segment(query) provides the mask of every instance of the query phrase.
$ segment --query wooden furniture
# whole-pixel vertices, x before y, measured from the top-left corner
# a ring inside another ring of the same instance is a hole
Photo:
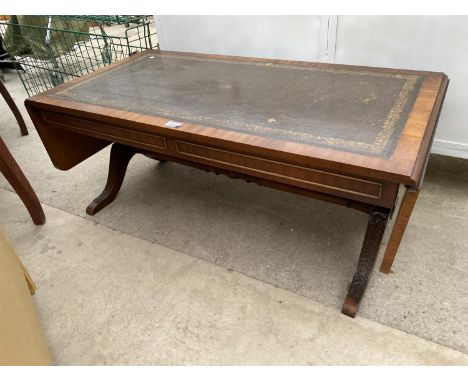
[[[432,141],[449,79],[442,73],[312,63],[158,51],[147,51],[26,100],[26,106],[53,163],[58,169],[68,170],[112,142],[108,181],[102,194],[88,206],[87,213],[94,214],[114,199],[122,183],[128,162],[135,153],[141,153],[159,160],[169,160],[275,188],[343,205],[369,214],[369,221],[356,271],[342,309],[343,314],[353,317],[356,313],[374,264],[389,216],[396,203],[399,186],[403,183],[407,188],[381,268],[383,272],[389,272],[423,179]]]
[[[45,223],[45,215],[36,194],[19,166],[1,138],[0,136],[0,171],[2,174],[10,184],[21,199],[26,207],[35,225],[41,225]]]
[[[52,359],[31,297],[35,292],[35,286],[29,274],[22,264],[5,238],[0,231],[0,348],[0,365],[52,365]]]
[[[14,101],[5,86],[1,80],[0,83],[0,92],[4,99],[7,103],[14,115],[20,128],[21,134],[22,136],[28,135],[28,131],[26,125],[22,116]]]
[[[3,140],[0,136],[0,171],[2,174],[11,185],[23,202],[31,217],[35,225],[41,225],[45,223],[45,215],[40,202],[37,196],[20,167],[18,165],[3,141]]]
[[[30,214],[34,224],[41,225],[45,223],[45,215],[36,194],[19,166],[0,137],[0,171],[10,184],[22,200]],[[28,131],[24,120],[20,112],[11,96],[2,81],[0,81],[0,92],[13,113],[19,125],[22,136],[28,135]]]

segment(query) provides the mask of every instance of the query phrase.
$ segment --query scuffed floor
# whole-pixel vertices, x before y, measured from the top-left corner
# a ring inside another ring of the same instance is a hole
[[[34,298],[55,362],[62,365],[180,365],[184,364],[209,365],[368,365],[468,365],[467,355],[360,317],[351,319],[340,314],[336,309],[326,307],[309,299],[253,279],[227,269],[108,228],[102,225],[52,207],[44,206],[48,221],[44,227],[34,226],[14,193],[0,189],[2,226],[39,287]]]

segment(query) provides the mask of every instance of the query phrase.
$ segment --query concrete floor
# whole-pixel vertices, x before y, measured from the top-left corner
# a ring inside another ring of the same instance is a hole
[[[366,217],[354,211],[208,174],[173,164],[158,166],[148,158],[138,157],[131,163],[121,194],[115,202],[93,218],[85,217],[84,208],[100,191],[105,181],[108,151],[104,151],[65,174],[54,169],[29,120],[31,136],[21,138],[9,111],[0,103],[0,133],[45,204],[48,221],[44,227],[34,227],[15,195],[8,191],[0,191],[1,224],[38,284],[37,303],[57,364],[443,364],[468,364],[466,355],[406,333],[410,333],[468,353],[467,251],[468,247],[468,161],[435,156],[431,159],[424,188],[394,267],[395,274],[388,276],[374,272],[358,318],[352,321],[338,313],[353,273],[365,227]],[[7,74],[6,84],[20,106],[25,95],[13,72]],[[0,177],[0,189],[11,190],[10,186]]]
[[[44,206],[48,221],[44,227],[34,227],[14,192],[0,190],[2,227],[36,282],[38,289],[34,298],[55,362],[61,365],[180,365],[184,364],[211,365],[288,365],[468,365],[468,355],[360,317],[351,319],[330,308],[304,297],[250,278],[222,267],[106,227],[102,225],[52,207]]]

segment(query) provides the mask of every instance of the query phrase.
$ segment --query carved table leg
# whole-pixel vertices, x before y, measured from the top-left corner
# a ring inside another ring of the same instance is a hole
[[[104,189],[100,195],[90,203],[86,210],[87,215],[94,215],[113,201],[117,195],[122,185],[125,175],[127,167],[131,159],[139,150],[135,148],[117,143],[114,143],[111,149],[108,176],[107,182]]]
[[[19,125],[21,132],[22,135],[28,135],[28,131],[26,125],[22,116],[14,101],[5,86],[1,80],[0,83],[0,92],[13,113]]]
[[[381,263],[380,271],[387,274],[391,272],[391,268],[398,249],[402,239],[411,215],[419,194],[419,189],[410,187],[406,187],[405,193],[396,219],[393,228],[387,247],[387,248]]]
[[[0,139],[0,171],[21,199],[26,207],[33,221],[37,225],[41,225],[45,223],[45,215],[36,194],[22,171],[1,138]]]
[[[386,209],[379,209],[375,208],[370,214],[367,228],[356,271],[350,286],[342,308],[342,313],[353,318],[356,315],[359,305],[368,283],[380,246],[383,236],[390,211]]]

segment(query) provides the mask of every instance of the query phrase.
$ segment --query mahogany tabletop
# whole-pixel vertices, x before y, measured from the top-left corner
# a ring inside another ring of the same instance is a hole
[[[324,64],[295,61],[287,61],[161,51],[145,51],[108,68],[60,86],[28,100],[88,112],[98,112],[111,117],[122,111],[128,112],[121,118],[130,118],[156,126],[160,129],[169,129],[287,153],[311,160],[317,165],[407,184],[416,184],[420,179],[435,128],[435,124],[448,82],[447,77],[442,73]],[[178,127],[167,127],[168,120],[180,123]]]

